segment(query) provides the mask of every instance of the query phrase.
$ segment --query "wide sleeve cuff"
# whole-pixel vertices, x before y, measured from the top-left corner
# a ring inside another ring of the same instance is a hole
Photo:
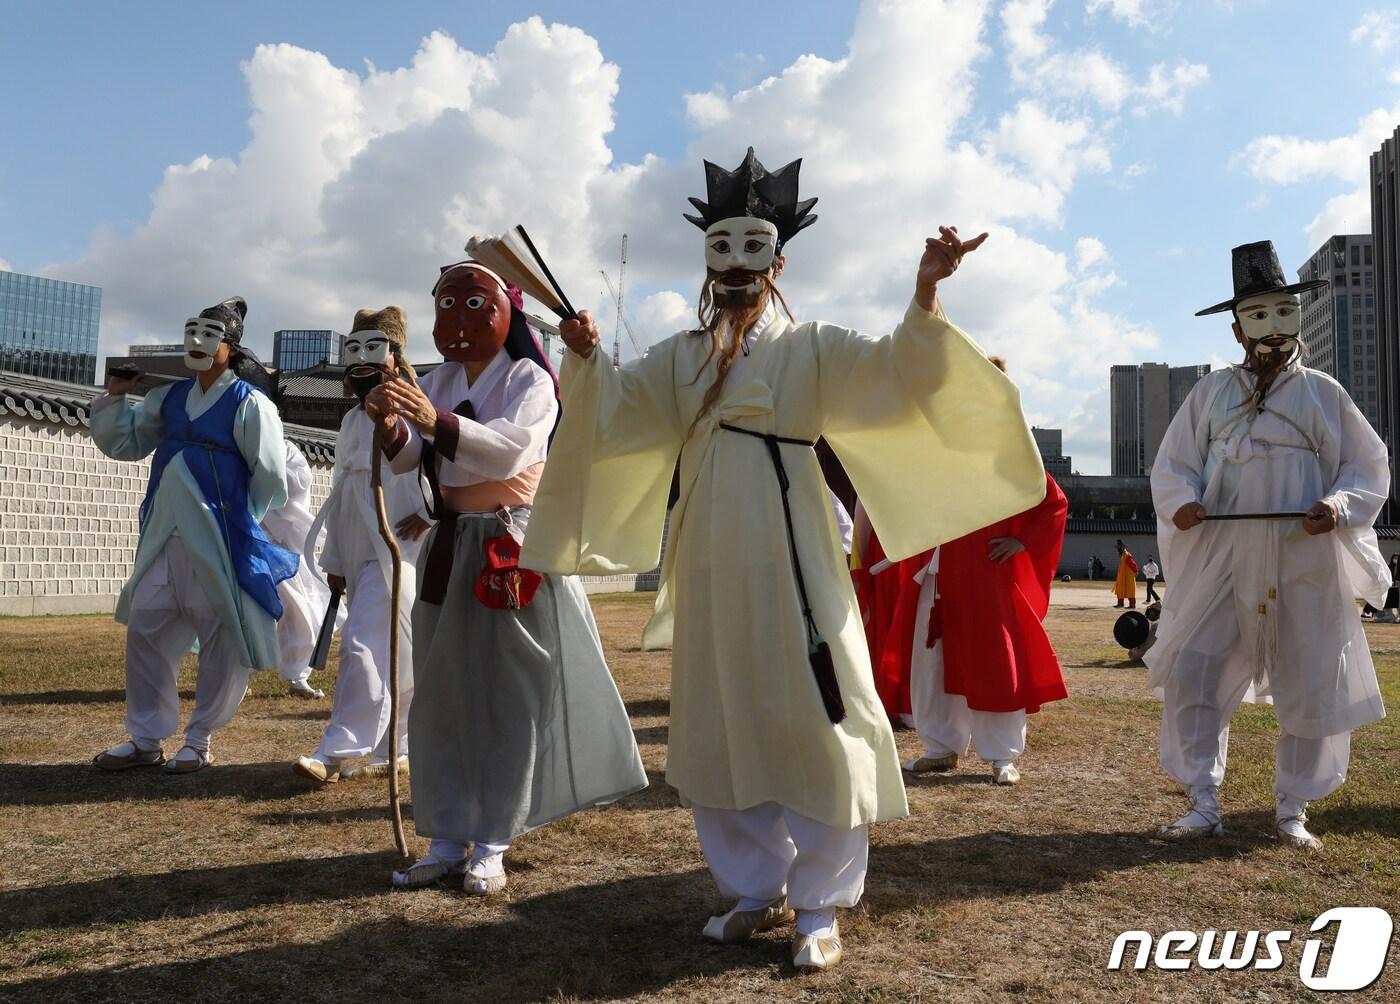
[[[437,410],[433,440],[435,448],[439,455],[450,461],[455,459],[460,435],[460,417],[453,413]]]
[[[383,448],[386,458],[392,461],[408,443],[410,438],[406,420],[401,418],[395,424],[392,432],[384,441]]]
[[[89,413],[94,414],[125,401],[125,395],[113,395],[104,393],[95,397],[89,404]]]

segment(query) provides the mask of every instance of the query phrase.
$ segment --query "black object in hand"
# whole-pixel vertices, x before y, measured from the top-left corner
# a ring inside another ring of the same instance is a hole
[[[129,364],[125,364],[109,368],[108,373],[109,378],[113,377],[118,379],[127,380],[134,380],[140,377],[142,372],[138,367]]]

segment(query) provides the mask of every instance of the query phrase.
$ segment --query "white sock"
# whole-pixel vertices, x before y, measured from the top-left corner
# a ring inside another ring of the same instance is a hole
[[[1308,802],[1305,800],[1286,795],[1277,795],[1276,820],[1281,821],[1291,817],[1297,817],[1302,818],[1305,814]]]
[[[468,870],[471,875],[478,878],[491,878],[504,874],[503,856],[509,845],[507,841],[500,843],[479,841],[474,846]]]
[[[465,844],[435,838],[430,841],[427,857],[445,864],[454,865],[465,861],[467,857],[467,848]]]
[[[830,937],[834,931],[836,916],[836,907],[828,907],[823,909],[813,910],[797,910],[796,929],[798,934],[820,938]]]
[[[747,897],[741,898],[736,905],[732,908],[731,912],[745,912],[755,910],[764,909],[772,905],[782,897],[782,896],[769,899],[762,899]]]
[[[1193,811],[1208,820],[1212,825],[1220,822],[1220,810],[1218,798],[1218,786],[1210,785],[1188,786],[1187,793],[1191,801]]]

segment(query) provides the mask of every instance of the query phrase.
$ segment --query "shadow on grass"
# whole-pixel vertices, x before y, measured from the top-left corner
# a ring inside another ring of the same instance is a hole
[[[670,716],[670,699],[644,699],[625,702],[626,711],[629,717],[655,717]]]
[[[544,999],[599,1000],[651,993],[742,968],[771,981],[771,995],[786,996],[788,931],[777,931],[734,947],[708,946],[698,938],[698,927],[720,904],[707,872],[696,869],[592,885],[580,885],[504,903],[479,904],[464,898],[451,923],[426,924],[397,919],[354,927],[311,945],[275,945],[194,961],[71,973],[21,985],[34,999],[182,999],[195,986],[215,1001],[276,997],[309,1000],[400,998],[520,1002]],[[1058,834],[993,833],[873,848],[865,908],[873,914],[894,914],[960,901],[1008,899],[1061,890],[1152,862],[1200,862],[1245,854],[1259,843],[1226,838],[1168,845],[1135,833],[1074,832]],[[226,912],[288,902],[313,902],[382,893],[394,855],[380,853],[111,879],[0,894],[0,917],[14,918],[0,929],[73,927],[158,918],[169,914]]]
[[[250,817],[253,822],[275,826],[321,824],[331,825],[364,822],[388,822],[388,803],[381,805],[300,811],[272,812],[254,814]],[[406,823],[412,833],[412,804],[404,801],[400,810]]]
[[[215,765],[190,775],[174,775],[159,767],[141,767],[119,772],[101,771],[88,762],[69,764],[40,764],[0,763],[0,805],[72,805],[145,800],[187,799],[192,800],[235,797],[253,802],[295,797],[311,790],[305,780],[293,775],[287,761],[229,764],[217,763],[217,752]]]
[[[25,693],[11,693],[0,695],[0,706],[15,705],[56,704],[54,705],[124,703],[126,698],[125,689],[109,689],[107,690],[65,690]],[[179,696],[183,700],[194,700],[194,690],[180,690]]]
[[[638,745],[656,744],[663,745],[668,743],[669,726],[665,725],[633,728],[635,740]]]
[[[307,1001],[383,1000],[488,1001],[506,1004],[555,998],[593,1000],[626,997],[740,969],[773,969],[773,994],[780,994],[789,947],[785,931],[761,936],[742,946],[707,946],[697,931],[716,903],[712,881],[703,868],[689,871],[565,889],[498,905],[461,899],[460,922],[435,924],[396,919],[356,925],[318,944],[272,946],[201,960],[73,973],[9,987],[34,1000],[178,1000],[237,1001],[277,999]],[[313,871],[311,875],[281,873],[284,887],[328,899],[382,889],[391,863],[386,856],[360,856],[328,862],[288,862]],[[175,880],[170,900],[190,890],[178,875],[154,877]],[[267,878],[250,874],[240,877],[266,888]],[[342,875],[341,868],[366,875]]]

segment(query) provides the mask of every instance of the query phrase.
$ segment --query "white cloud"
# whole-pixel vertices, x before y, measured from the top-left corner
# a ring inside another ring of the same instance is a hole
[[[1171,66],[1164,62],[1151,65],[1143,82],[1137,82],[1125,66],[1100,49],[1090,47],[1056,51],[1053,39],[1043,31],[1054,0],[1008,0],[1001,12],[1003,36],[1008,48],[1012,80],[1036,93],[1061,100],[1095,105],[1103,111],[1117,112],[1126,107],[1141,117],[1161,110],[1179,117],[1184,111],[1186,95],[1209,80],[1208,67],[1181,59]],[[1109,5],[1141,9],[1144,5],[1133,0],[1105,0]]]
[[[1090,16],[1103,12],[1116,19],[1136,28],[1154,28],[1158,26],[1162,17],[1172,8],[1176,6],[1174,0],[1169,0],[1165,3],[1160,0],[1087,0],[1086,11]]]
[[[1027,227],[1053,233],[1065,225],[1066,197],[1085,174],[1110,170],[1111,126],[1029,96],[991,125],[973,113],[987,30],[983,0],[872,0],[862,6],[847,51],[835,59],[807,55],[747,88],[715,88],[683,99],[694,139],[684,157],[617,164],[607,143],[620,74],[587,33],[534,18],[512,26],[490,52],[472,53],[441,32],[425,39],[408,67],[359,73],[336,67],[323,55],[288,45],[259,46],[244,66],[252,110],[250,143],[232,159],[198,156],[169,168],[153,194],[151,216],[130,234],[98,232],[80,259],[45,271],[104,286],[104,350],[143,334],[167,341],[190,311],[238,292],[250,300],[250,342],[265,353],[275,327],[345,326],[356,307],[400,303],[409,311],[411,353],[431,356],[431,285],[439,265],[458,259],[466,237],[525,222],[578,306],[594,308],[607,326],[613,317],[597,269],[616,269],[617,240],[629,233],[628,310],[640,338],[650,341],[693,324],[692,302],[701,271],[700,234],[680,218],[689,195],[703,195],[702,157],[732,166],[751,142],[771,168],[803,156],[803,194],[819,196],[819,224],[792,242],[782,286],[799,318],[825,318],[876,332],[889,330],[906,307],[924,238],[941,222],[993,235],[942,292],[951,315],[989,349],[1008,354],[1031,414],[1043,425],[1067,424],[1073,404],[1104,383],[1107,358],[1136,358],[1157,344],[1152,331],[1103,309],[1101,295],[1118,281],[1103,242],[1082,236],[1067,253],[1026,235]]]
[[[1136,161],[1124,169],[1123,174],[1125,178],[1135,178],[1144,176],[1152,171],[1154,166],[1152,163],[1144,161]]]
[[[1367,46],[1379,52],[1384,52],[1400,41],[1400,14],[1393,10],[1373,10],[1363,13],[1357,25],[1350,34],[1350,41],[1355,44]]]
[[[0,271],[13,271],[13,269],[9,262],[5,258],[0,258]]]
[[[1368,232],[1370,227],[1369,158],[1395,131],[1400,119],[1400,101],[1389,108],[1377,108],[1361,118],[1353,132],[1345,136],[1319,140],[1273,134],[1257,137],[1231,159],[1231,167],[1241,167],[1257,179],[1279,185],[1286,185],[1327,180],[1340,180],[1352,186],[1347,193],[1331,198],[1307,227],[1310,244],[1316,247],[1333,234],[1348,232]]]
[[[1099,238],[1085,237],[1077,240],[1075,245],[1076,269],[1081,272],[1099,264],[1106,264],[1110,259],[1106,245]]]

